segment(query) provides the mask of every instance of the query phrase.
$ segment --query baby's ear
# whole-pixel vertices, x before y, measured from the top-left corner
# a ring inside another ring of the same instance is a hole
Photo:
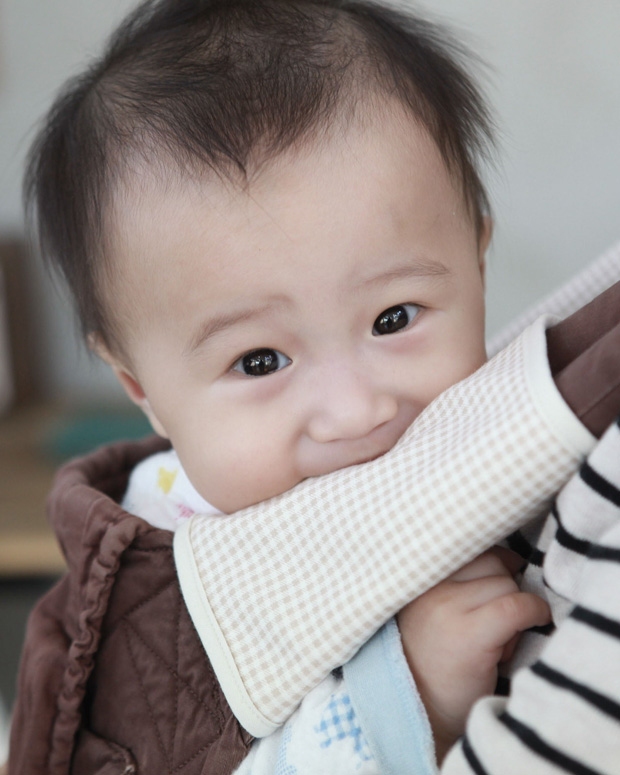
[[[140,383],[129,368],[116,356],[109,349],[99,333],[90,333],[87,338],[89,348],[106,363],[111,367],[121,385],[132,402],[138,406],[146,415],[156,433],[164,438],[169,438],[167,433],[155,414]]]
[[[478,258],[483,284],[485,283],[486,261],[486,254],[492,237],[493,229],[493,222],[490,216],[484,216],[478,242]]]

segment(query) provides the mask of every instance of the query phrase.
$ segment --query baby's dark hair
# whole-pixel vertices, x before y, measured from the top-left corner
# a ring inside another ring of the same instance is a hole
[[[131,174],[138,175],[141,164],[195,174],[209,171],[223,178],[247,180],[249,169],[304,141],[317,138],[335,121],[372,102],[373,97],[396,98],[429,133],[459,185],[478,232],[490,206],[478,171],[479,161],[493,145],[492,123],[483,99],[465,66],[467,54],[442,27],[371,0],[155,0],[142,3],[115,32],[104,54],[86,72],[68,83],[53,105],[32,147],[25,178],[25,201],[44,259],[65,278],[73,295],[84,334],[97,332],[109,349],[123,352],[117,325],[105,302],[104,279],[110,268],[109,239],[105,226],[116,189]]]

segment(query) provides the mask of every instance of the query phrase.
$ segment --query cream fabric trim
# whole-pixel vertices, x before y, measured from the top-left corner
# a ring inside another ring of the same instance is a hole
[[[176,532],[173,541],[174,557],[178,576],[184,599],[200,638],[232,711],[249,733],[258,738],[266,737],[276,731],[280,725],[270,721],[256,708],[247,691],[237,667],[231,651],[217,622],[215,614],[209,604],[206,592],[203,588],[193,552],[189,532],[191,522],[187,521],[180,526]]]
[[[553,379],[548,361],[545,331],[559,320],[555,316],[544,315],[534,324],[524,331],[525,375],[532,398],[536,404],[539,416],[547,423],[550,432],[556,436],[559,442],[579,457],[583,457],[593,448],[597,440],[572,412],[559,391]]]

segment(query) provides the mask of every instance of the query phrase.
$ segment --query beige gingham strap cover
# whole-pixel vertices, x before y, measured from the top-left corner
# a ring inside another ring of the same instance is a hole
[[[175,559],[185,601],[235,716],[256,737],[268,735],[284,722],[307,692],[339,664],[344,663],[392,615],[405,604],[545,508],[593,445],[593,438],[574,417],[555,388],[546,359],[545,325],[550,321],[541,318],[473,376],[448,390],[429,406],[390,452],[370,464],[348,468],[317,480],[307,480],[292,491],[228,517],[196,517],[175,535]],[[570,287],[570,310],[551,301],[549,308],[572,312],[620,276],[620,251],[614,251],[592,266],[585,295]]]

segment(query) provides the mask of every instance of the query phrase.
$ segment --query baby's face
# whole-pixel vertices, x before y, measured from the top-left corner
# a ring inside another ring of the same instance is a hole
[[[485,361],[482,244],[433,142],[413,123],[400,116],[349,133],[307,153],[290,152],[260,172],[247,191],[213,181],[180,186],[149,184],[130,194],[118,230],[116,261],[123,271],[113,290],[132,366],[116,363],[117,372],[132,398],[143,405],[158,433],[169,437],[197,491],[220,510],[229,513],[283,492],[305,479],[373,459],[391,449],[407,427],[440,392],[475,371]]]

